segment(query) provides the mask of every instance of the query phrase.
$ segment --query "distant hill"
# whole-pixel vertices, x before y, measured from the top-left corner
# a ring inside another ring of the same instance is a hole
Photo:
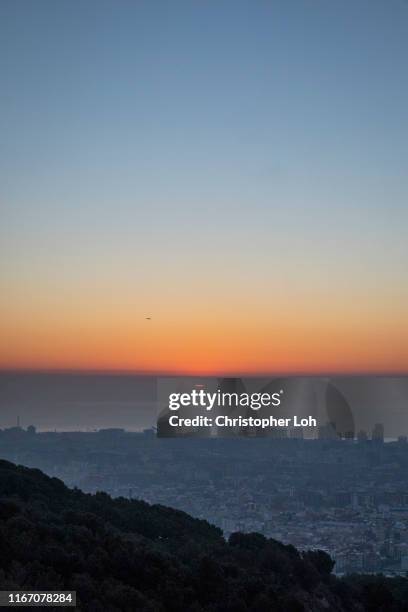
[[[294,548],[256,534],[233,534],[226,543],[219,529],[174,509],[123,498],[113,499],[103,492],[92,495],[69,489],[58,479],[48,477],[38,471],[0,460],[0,590],[76,590],[79,610],[106,612],[144,610],[154,612],[215,612],[326,611],[351,612],[367,611],[402,612],[408,609],[408,580],[354,576],[342,581],[331,574],[334,562],[322,551],[300,553]]]

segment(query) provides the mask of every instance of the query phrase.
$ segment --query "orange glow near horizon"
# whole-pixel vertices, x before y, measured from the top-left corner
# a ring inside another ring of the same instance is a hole
[[[131,371],[143,373],[161,373],[203,375],[293,373],[386,373],[407,371],[408,358],[407,337],[401,333],[401,322],[396,317],[380,328],[368,311],[359,319],[351,317],[351,313],[331,311],[331,316],[310,309],[300,317],[296,309],[279,311],[268,317],[268,309],[260,309],[257,316],[244,317],[240,309],[228,311],[225,306],[216,312],[198,308],[195,312],[160,314],[147,321],[143,312],[97,313],[85,308],[81,312],[73,310],[55,316],[14,314],[14,320],[1,325],[0,369],[106,371]]]
[[[367,18],[367,3],[317,2],[286,3],[282,2],[192,2],[160,11],[154,2],[109,3],[109,11],[94,11],[92,4],[77,17],[71,2],[20,2],[2,2],[3,79],[0,214],[0,369],[123,372],[192,375],[357,374],[408,374],[408,188],[407,173],[408,109],[406,9],[403,2],[378,2]]]
[[[405,306],[408,302],[407,296],[392,285],[383,286],[379,295],[375,275],[362,286],[355,281],[346,285],[339,282],[328,286],[323,275],[298,274],[298,270],[266,285],[261,275],[244,280],[239,275],[214,274],[199,274],[190,274],[188,278],[163,273],[151,274],[155,281],[141,280],[136,289],[123,278],[109,274],[109,278],[86,283],[81,277],[47,279],[40,283],[35,280],[12,279],[4,288],[0,324],[0,369],[107,371],[207,375],[251,375],[282,373],[408,373],[408,325]]]

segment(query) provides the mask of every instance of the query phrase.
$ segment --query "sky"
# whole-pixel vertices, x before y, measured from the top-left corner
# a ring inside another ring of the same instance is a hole
[[[408,372],[408,184],[408,3],[403,0],[365,0],[95,1],[1,0],[0,13],[0,368],[206,374]]]

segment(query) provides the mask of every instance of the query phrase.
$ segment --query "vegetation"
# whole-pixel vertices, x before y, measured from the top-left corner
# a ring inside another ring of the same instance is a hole
[[[175,612],[226,611],[230,612],[311,611],[408,611],[408,580],[366,576],[352,576],[343,581],[332,575],[333,562],[327,554],[321,551],[298,552],[295,548],[257,534],[234,533],[226,543],[219,529],[176,510],[135,500],[113,499],[103,493],[92,495],[69,489],[59,480],[45,476],[42,472],[0,460],[0,590],[77,590],[78,609],[104,612],[144,610],[154,612]]]

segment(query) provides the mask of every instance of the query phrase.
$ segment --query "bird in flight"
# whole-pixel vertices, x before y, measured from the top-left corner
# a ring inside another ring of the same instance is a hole
[[[146,317],[146,320],[151,320],[151,317]]]

